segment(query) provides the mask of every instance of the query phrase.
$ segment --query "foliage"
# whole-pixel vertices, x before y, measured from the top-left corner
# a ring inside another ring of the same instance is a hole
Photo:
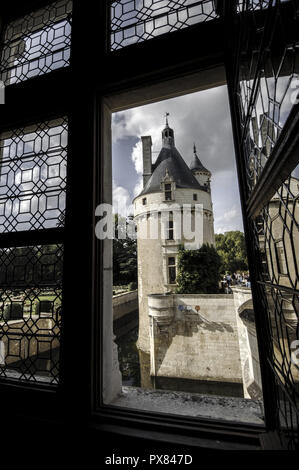
[[[53,311],[53,302],[48,300],[38,300],[35,305],[35,314],[38,315],[41,313],[49,313]]]
[[[177,270],[177,285],[178,283],[177,293],[184,294],[190,293],[191,294],[197,294],[218,293],[218,283],[220,279],[220,273],[221,259],[213,245],[203,244],[199,250],[188,250],[181,247],[179,248]]]
[[[2,260],[3,266],[0,270],[0,286],[8,286],[13,288],[36,287],[42,285],[51,285],[61,282],[62,276],[62,250],[56,245],[44,245],[42,249],[38,246],[22,247],[4,248],[0,250],[0,256]]]
[[[12,320],[19,319],[23,318],[23,307],[21,303],[17,302],[9,302],[11,303],[7,303],[4,307],[3,316],[3,320],[7,321]]]
[[[222,260],[220,272],[223,274],[227,271],[231,273],[238,271],[244,271],[248,270],[248,266],[244,234],[240,231],[229,231],[222,234],[216,234],[215,238],[216,244],[216,249]]]
[[[136,239],[132,239],[127,237],[123,239],[118,238],[119,233],[118,230],[118,222],[119,216],[115,214],[115,237],[113,241],[113,284],[127,284],[130,282],[137,282],[137,244]]]
[[[129,291],[133,291],[137,289],[138,287],[138,283],[135,281],[133,281],[129,283],[128,288]]]

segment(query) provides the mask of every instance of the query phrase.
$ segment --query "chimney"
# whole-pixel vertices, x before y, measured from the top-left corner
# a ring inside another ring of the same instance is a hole
[[[141,137],[142,141],[143,163],[143,187],[144,187],[150,178],[152,174],[152,141],[151,136],[143,136]]]

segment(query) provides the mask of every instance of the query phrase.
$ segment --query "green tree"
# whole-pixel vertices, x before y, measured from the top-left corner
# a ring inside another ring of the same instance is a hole
[[[115,217],[115,237],[113,241],[113,285],[122,284],[126,284],[137,281],[137,244],[136,239],[132,239],[128,237],[124,238],[125,239],[119,238],[120,233],[119,232],[123,227],[122,225],[118,225],[119,218],[120,216],[116,214]]]
[[[57,245],[44,245],[40,246],[36,245],[34,246],[17,247],[9,248],[4,248],[0,250],[0,254],[2,262],[0,270],[0,286],[6,285],[7,286],[24,288],[27,287],[37,287],[40,285],[55,285],[60,283],[62,279],[63,255],[61,246]]]
[[[218,285],[220,278],[220,273],[221,259],[213,245],[203,244],[201,248],[197,250],[187,250],[180,246],[178,254],[177,277],[177,285],[178,283],[177,293],[186,294],[200,293],[205,294],[218,292]]]
[[[222,274],[227,271],[231,273],[238,271],[248,270],[248,266],[244,234],[240,231],[229,231],[222,234],[216,234],[215,239],[216,245],[216,249],[221,258],[221,268],[220,270]]]

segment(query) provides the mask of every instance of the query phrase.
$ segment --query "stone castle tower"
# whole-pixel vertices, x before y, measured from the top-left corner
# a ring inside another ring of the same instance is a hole
[[[137,229],[138,281],[139,311],[139,327],[138,348],[145,352],[149,352],[150,346],[149,333],[148,294],[162,294],[176,290],[176,280],[177,258],[179,246],[183,245],[187,248],[198,248],[191,239],[186,240],[183,235],[183,216],[179,221],[180,229],[178,238],[177,218],[173,216],[175,211],[181,212],[182,204],[190,204],[192,208],[191,217],[191,227],[195,228],[194,215],[195,205],[201,204],[203,219],[200,236],[202,243],[215,244],[210,183],[211,173],[203,166],[198,157],[194,146],[192,161],[189,168],[175,146],[174,131],[170,128],[166,116],[166,125],[162,132],[162,148],[155,163],[152,165],[152,141],[150,136],[141,136],[143,149],[143,190],[134,200],[134,217]],[[156,237],[148,236],[154,225],[159,228]]]

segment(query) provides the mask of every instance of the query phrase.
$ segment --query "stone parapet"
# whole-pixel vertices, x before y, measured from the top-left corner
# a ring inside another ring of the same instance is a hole
[[[153,318],[158,324],[162,325],[170,324],[173,319],[175,315],[174,302],[174,295],[162,294],[152,294],[148,296],[149,316]]]
[[[148,298],[148,311],[150,327],[150,339],[151,375],[157,377],[185,379],[219,384],[219,394],[222,389],[228,389],[228,384],[232,384],[231,390],[240,390],[235,385],[239,384],[242,392],[242,377],[234,300],[233,295],[219,294],[150,294]]]
[[[138,290],[133,291],[124,293],[113,296],[112,300],[113,316],[113,321],[119,320],[121,318],[130,313],[138,310]]]

